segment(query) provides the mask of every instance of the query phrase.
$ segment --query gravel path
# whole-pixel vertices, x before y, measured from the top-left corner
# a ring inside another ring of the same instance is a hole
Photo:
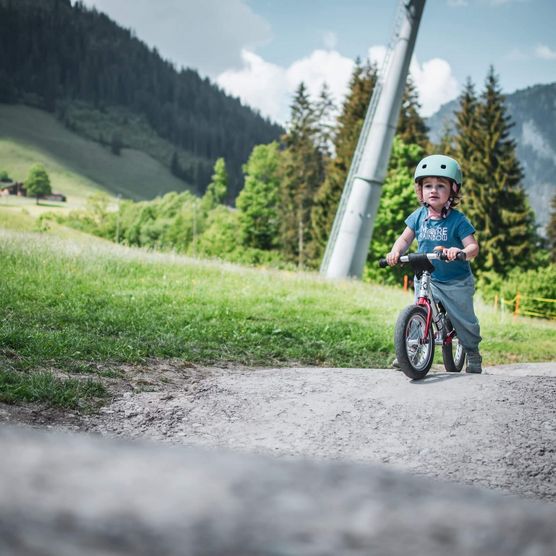
[[[256,370],[248,369],[182,369],[172,365],[156,370],[161,381],[152,378],[141,386],[151,391],[120,392],[98,415],[85,417],[72,427],[109,436],[138,437],[190,445],[226,447],[241,451],[293,456],[385,463],[414,473],[440,477],[458,482],[481,485],[524,496],[556,501],[556,363],[489,367],[484,375],[451,374],[433,371],[425,381],[413,382],[400,373],[390,370],[301,368]]]

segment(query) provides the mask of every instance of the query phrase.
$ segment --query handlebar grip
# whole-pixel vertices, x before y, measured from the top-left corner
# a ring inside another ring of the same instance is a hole
[[[385,267],[389,266],[387,260],[383,258],[379,260],[379,267],[382,268],[387,268]]]
[[[467,259],[466,254],[462,251],[461,251],[456,254],[455,260],[464,261]],[[444,261],[448,261],[447,255],[446,255],[445,251],[438,251],[438,256],[440,260]]]

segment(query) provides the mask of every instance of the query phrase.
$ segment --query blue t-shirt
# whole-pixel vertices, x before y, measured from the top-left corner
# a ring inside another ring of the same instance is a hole
[[[406,225],[414,231],[418,244],[418,253],[424,253],[433,252],[435,247],[442,246],[447,248],[454,247],[463,249],[462,240],[476,231],[467,218],[459,211],[452,209],[446,218],[438,220],[428,219],[428,208],[422,207],[413,212],[405,221]],[[432,277],[434,281],[445,282],[464,279],[472,274],[469,262],[455,260],[451,262],[432,261],[435,268]]]

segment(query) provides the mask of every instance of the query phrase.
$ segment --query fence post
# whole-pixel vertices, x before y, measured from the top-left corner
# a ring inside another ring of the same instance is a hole
[[[519,314],[520,304],[521,296],[519,292],[519,290],[516,294],[515,303],[514,317],[517,317]]]
[[[495,294],[494,301],[494,311],[497,312],[498,308],[498,303],[499,301],[498,294]]]

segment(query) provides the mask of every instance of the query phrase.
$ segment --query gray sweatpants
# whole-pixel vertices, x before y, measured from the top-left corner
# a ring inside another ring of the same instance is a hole
[[[477,352],[482,339],[480,335],[480,326],[477,318],[474,312],[473,301],[473,297],[475,290],[474,279],[472,275],[464,280],[450,283],[431,282],[431,289],[435,300],[442,303],[456,331],[458,337],[463,347],[466,352]],[[419,283],[415,278],[415,286],[416,296],[419,289]]]

